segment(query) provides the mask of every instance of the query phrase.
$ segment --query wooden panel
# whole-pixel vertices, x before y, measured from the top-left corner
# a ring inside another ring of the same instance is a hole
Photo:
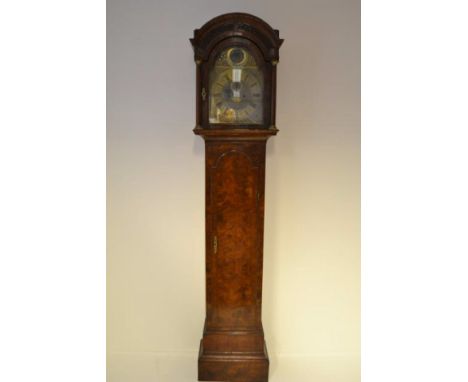
[[[223,328],[222,330],[259,327],[260,323],[262,268],[263,196],[264,184],[264,142],[210,142],[207,146],[207,223],[207,329]]]
[[[203,338],[203,344],[204,352],[206,355],[220,353],[237,354],[243,354],[247,353],[252,354],[262,355],[264,351],[264,336],[262,331],[244,332],[229,332],[220,331],[216,332],[205,332]]]
[[[211,179],[212,201],[214,206],[213,221],[213,233],[217,242],[217,250],[213,257],[213,272],[217,273],[210,287],[215,293],[211,294],[209,303],[212,307],[209,319],[221,326],[246,326],[255,324],[255,308],[257,288],[256,282],[257,274],[257,187],[258,179],[257,168],[253,167],[250,158],[241,152],[233,150],[222,155],[217,162],[217,166],[212,171]]]

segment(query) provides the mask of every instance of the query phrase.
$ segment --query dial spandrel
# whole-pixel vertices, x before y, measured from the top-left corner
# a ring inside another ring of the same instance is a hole
[[[210,73],[209,104],[209,122],[212,124],[223,124],[254,125],[263,123],[263,74],[259,68],[254,58],[245,48],[237,47],[233,47],[220,52]]]

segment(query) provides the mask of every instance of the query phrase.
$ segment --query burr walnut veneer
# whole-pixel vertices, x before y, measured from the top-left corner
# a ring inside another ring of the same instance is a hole
[[[193,44],[197,69],[197,104],[195,133],[205,139],[206,170],[206,319],[199,352],[198,379],[204,381],[262,382],[268,381],[268,358],[261,319],[265,176],[265,152],[267,139],[278,131],[275,125],[276,93],[276,65],[278,61],[278,51],[282,42],[277,31],[256,16],[240,13],[231,13],[213,19],[194,32]]]

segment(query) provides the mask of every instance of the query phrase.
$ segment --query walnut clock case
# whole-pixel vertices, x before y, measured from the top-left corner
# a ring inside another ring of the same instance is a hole
[[[198,379],[204,381],[267,382],[269,364],[261,318],[263,255],[265,166],[266,140],[278,132],[275,123],[276,95],[276,68],[279,58],[279,48],[283,41],[279,36],[279,32],[257,17],[242,13],[230,13],[214,18],[195,31],[191,41],[197,66],[196,77],[196,126],[193,132],[205,139],[206,189],[206,316],[198,363]]]

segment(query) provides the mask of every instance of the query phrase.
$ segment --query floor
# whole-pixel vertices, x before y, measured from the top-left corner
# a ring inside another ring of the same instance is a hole
[[[197,352],[187,352],[185,353],[114,353],[108,356],[107,382],[197,382]],[[270,355],[270,375],[269,382],[360,382],[360,361],[359,357],[343,356],[318,356],[296,355]]]

